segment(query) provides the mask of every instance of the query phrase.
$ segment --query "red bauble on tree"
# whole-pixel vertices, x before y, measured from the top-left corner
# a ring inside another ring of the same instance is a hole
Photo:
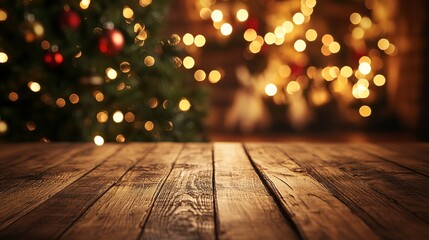
[[[124,46],[125,40],[123,34],[117,29],[112,28],[114,29],[106,29],[102,35],[100,37],[98,41],[98,50],[105,55],[109,56],[113,56],[118,54],[119,53],[120,53]]]
[[[57,52],[47,52],[44,57],[44,61],[48,66],[52,68],[56,68],[63,64],[64,59],[61,53]]]
[[[72,10],[67,6],[66,6],[60,15],[60,23],[62,27],[67,27],[73,29],[77,29],[80,27],[81,23],[81,18],[78,13],[73,10]]]

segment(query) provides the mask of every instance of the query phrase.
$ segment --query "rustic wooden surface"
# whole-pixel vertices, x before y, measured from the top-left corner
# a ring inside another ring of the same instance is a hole
[[[87,143],[53,143],[0,144],[0,239],[429,239],[429,143],[387,144],[248,143],[146,143],[106,144],[100,147]]]

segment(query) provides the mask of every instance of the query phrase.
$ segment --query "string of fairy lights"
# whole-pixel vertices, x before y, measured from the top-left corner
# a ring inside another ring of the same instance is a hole
[[[376,101],[378,92],[385,85],[387,80],[383,72],[384,58],[397,54],[398,49],[385,35],[382,24],[376,22],[370,17],[357,12],[351,13],[349,17],[349,32],[344,36],[336,36],[330,33],[328,28],[317,29],[317,24],[312,24],[312,16],[316,10],[317,0],[266,1],[266,4],[272,4],[267,9],[263,20],[253,17],[255,9],[250,8],[251,3],[244,1],[231,1],[197,0],[194,4],[199,11],[199,16],[202,21],[211,21],[213,28],[217,33],[217,37],[208,41],[224,40],[234,35],[242,35],[243,42],[246,46],[243,55],[246,60],[250,60],[268,48],[275,49],[270,51],[266,71],[270,77],[262,80],[258,90],[278,105],[286,105],[290,102],[289,98],[293,95],[302,95],[304,91],[308,91],[307,98],[309,103],[313,106],[321,106],[335,99],[343,109],[354,119],[371,117],[373,111],[371,104]],[[206,42],[206,37],[200,34],[194,37],[191,33],[184,33],[182,42],[187,46],[194,45],[202,48]],[[338,60],[342,51],[352,51],[355,58],[351,61]],[[196,69],[194,76],[196,81],[203,81],[207,75],[202,69]],[[324,65],[311,65],[314,57],[318,58],[325,57]],[[374,1],[368,0],[362,2],[369,11],[375,8]],[[357,101],[360,105],[357,110],[346,107]],[[192,59],[185,67],[191,70],[196,62]],[[261,30],[259,21],[263,21],[267,28]],[[319,46],[318,57],[314,50],[315,46]],[[208,78],[212,83],[216,83],[218,79]]]

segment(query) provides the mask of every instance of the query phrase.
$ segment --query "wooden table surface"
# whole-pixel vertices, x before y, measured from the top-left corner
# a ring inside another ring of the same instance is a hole
[[[429,144],[421,143],[393,144],[379,144],[249,143],[148,143],[106,144],[100,147],[87,143],[51,143],[0,144],[0,239],[226,239],[429,239]]]

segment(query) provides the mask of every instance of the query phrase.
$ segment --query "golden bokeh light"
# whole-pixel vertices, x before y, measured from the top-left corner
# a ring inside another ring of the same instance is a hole
[[[358,68],[360,73],[361,73],[365,75],[369,74],[371,71],[371,65],[367,62],[364,62],[360,63]]]
[[[359,24],[362,28],[367,29],[371,28],[372,24],[372,22],[370,18],[365,16],[366,17],[362,17],[360,22]]]
[[[314,41],[316,40],[318,35],[316,31],[317,30],[311,29],[310,29],[306,31],[305,36],[308,41]]]
[[[201,19],[206,20],[210,19],[212,11],[211,12],[210,8],[204,7],[206,8],[202,8],[199,13],[199,14],[201,18]]]
[[[232,25],[228,23],[223,23],[220,28],[221,34],[225,36],[227,36],[231,34],[233,30]]]
[[[358,25],[360,23],[361,19],[362,19],[360,14],[355,12],[356,13],[352,13],[350,16],[350,22],[355,25]]]
[[[298,52],[302,52],[306,49],[306,45],[305,41],[301,40],[303,39],[299,39],[295,41],[294,45],[294,49]]]
[[[204,81],[206,77],[206,73],[203,70],[199,69],[195,71],[194,76],[194,77],[196,81]]]
[[[194,57],[193,59],[191,56],[186,56],[183,60],[183,65],[186,69],[190,69],[194,67],[195,63]]]
[[[369,117],[371,115],[372,111],[370,107],[366,105],[364,105],[360,107],[359,110],[359,114],[363,117]]]
[[[8,125],[4,121],[0,120],[0,134],[2,134],[6,133],[8,129]]]
[[[135,114],[131,112],[127,112],[124,117],[125,121],[129,123],[134,122],[135,118]]]
[[[338,53],[340,51],[341,47],[339,43],[335,41],[334,41],[330,43],[329,46],[329,50],[333,53]]]
[[[373,81],[376,86],[382,86],[386,83],[386,79],[383,75],[379,74],[378,74],[374,76]]]
[[[265,43],[268,43],[266,44],[271,45],[275,43],[276,39],[276,35],[274,33],[270,32],[269,32],[265,34],[264,39]]]
[[[126,73],[130,72],[131,68],[130,63],[128,62],[123,62],[120,64],[120,68],[121,72]]]
[[[323,34],[322,40],[321,38],[323,44],[326,46],[329,46],[334,40],[333,36],[329,34],[325,34],[324,36]]]
[[[300,84],[296,81],[290,81],[287,85],[286,90],[288,94],[293,94],[299,91],[300,89]]]
[[[63,108],[66,104],[66,102],[64,98],[59,98],[56,100],[56,104],[59,108]]]
[[[239,9],[236,14],[236,17],[238,21],[243,22],[247,20],[249,16],[249,14],[247,10],[245,9]]]
[[[142,7],[146,7],[152,3],[152,0],[139,0],[139,5]]]
[[[190,109],[191,105],[191,104],[186,98],[182,98],[179,103],[179,109],[182,111],[188,111]]]
[[[118,110],[119,111],[115,111],[112,117],[114,122],[119,123],[121,123],[123,121],[124,117],[123,113],[122,112]]]
[[[347,78],[351,77],[353,75],[353,71],[351,67],[349,66],[343,66],[340,71],[341,75]]]
[[[202,35],[198,34],[200,35],[195,36],[194,41],[195,46],[199,47],[203,47],[204,46],[206,42],[206,38]]]
[[[73,104],[77,104],[79,101],[80,100],[78,95],[74,93],[72,93],[69,97],[69,101]]]
[[[7,13],[4,9],[0,9],[0,21],[4,21],[7,20]]]
[[[96,135],[93,139],[94,143],[98,146],[102,146],[104,143],[104,138],[99,135]]]
[[[13,102],[17,101],[19,97],[17,93],[15,92],[10,92],[8,96],[9,100]]]
[[[215,83],[219,82],[222,76],[220,72],[221,71],[215,70],[211,70],[209,74],[208,79],[211,83]]]
[[[134,11],[129,7],[128,6],[124,6],[122,13],[124,18],[128,19],[132,19],[134,15]]]
[[[189,46],[193,44],[194,40],[194,38],[192,34],[188,33],[186,33],[185,35],[184,33],[182,40],[185,45]]]
[[[282,26],[284,29],[286,33],[291,33],[293,31],[294,27],[293,23],[290,21],[284,21],[282,25]]]
[[[243,34],[245,40],[249,42],[251,42],[255,40],[257,36],[257,32],[253,29],[250,28],[248,29],[244,32],[244,36]]]
[[[36,82],[30,81],[27,85],[31,91],[35,92],[39,92],[41,90],[41,86],[40,84]]]
[[[153,97],[148,100],[148,104],[150,108],[156,108],[158,105],[158,99],[154,97]]]
[[[0,52],[0,63],[6,63],[8,60],[8,55],[6,53],[2,52]]]
[[[108,112],[106,111],[100,111],[102,112],[98,112],[96,116],[97,121],[100,123],[104,123],[108,121]]]
[[[223,15],[222,11],[221,11],[217,9],[213,11],[212,10],[211,17],[211,18],[213,22],[221,22],[223,18]]]
[[[278,68],[278,72],[281,77],[286,78],[290,76],[292,71],[291,72],[291,68],[287,65],[282,65]]]
[[[148,131],[152,131],[154,129],[154,125],[152,121],[146,121],[145,126],[144,124],[144,128]]]
[[[388,49],[388,48],[390,44],[390,42],[385,38],[383,38],[379,40],[377,44],[380,50],[384,50]]]
[[[296,25],[300,25],[304,23],[305,19],[305,17],[302,13],[298,12],[294,14],[292,19],[293,21]]]
[[[115,142],[121,143],[125,142],[126,139],[125,138],[123,134],[118,134],[115,139],[117,141]]]
[[[97,102],[102,102],[104,99],[104,94],[100,91],[96,90],[95,92],[94,90],[94,97]]]
[[[107,68],[105,72],[107,77],[112,80],[117,78],[118,74],[117,71],[112,68],[108,67],[110,68]]]
[[[150,56],[146,56],[144,60],[144,64],[148,67],[150,67],[154,65],[155,64],[155,60],[154,57]]]
[[[306,7],[310,8],[314,8],[316,5],[317,1],[315,0],[305,0],[305,3]]]
[[[265,88],[265,92],[267,96],[272,96],[276,95],[277,91],[277,86],[275,84],[271,83],[270,83],[266,85]]]
[[[353,39],[357,39],[358,40],[363,38],[365,34],[364,29],[360,27],[357,27],[352,30],[352,35]]]
[[[88,8],[90,4],[90,0],[81,0],[79,5],[81,9],[85,10],[86,9]]]

